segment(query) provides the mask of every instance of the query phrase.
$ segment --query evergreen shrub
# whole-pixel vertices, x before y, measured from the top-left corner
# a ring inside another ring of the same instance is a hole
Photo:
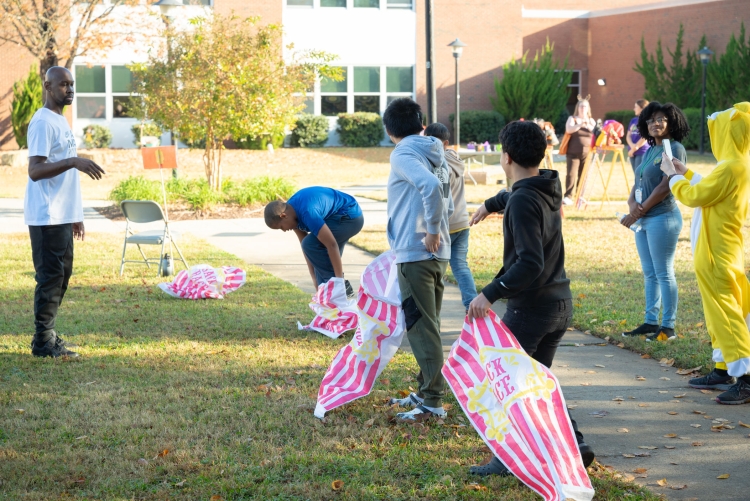
[[[349,114],[338,114],[337,130],[341,143],[346,146],[355,147],[367,147],[378,146],[385,137],[385,132],[381,117],[377,113],[361,112]]]

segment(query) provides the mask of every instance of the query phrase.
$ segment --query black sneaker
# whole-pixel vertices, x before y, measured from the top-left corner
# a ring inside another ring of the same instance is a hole
[[[512,474],[502,462],[496,457],[494,455],[490,462],[484,465],[477,465],[470,467],[469,472],[472,475],[476,475],[480,477],[484,477],[492,475],[507,476],[512,476]]]
[[[59,344],[66,347],[67,348],[78,348],[79,346],[75,344],[65,341],[57,334],[55,334]],[[33,338],[30,345],[30,346],[33,350],[35,341]]]
[[[717,373],[715,369],[712,372],[705,376],[689,379],[689,386],[698,389],[721,390],[729,390],[736,382],[735,378],[729,375],[723,376]]]
[[[741,377],[737,382],[726,391],[716,397],[716,401],[721,404],[732,405],[737,405],[750,403],[750,384],[743,379]]]
[[[595,454],[592,447],[583,442],[578,444],[579,451],[582,457],[582,460],[584,467],[588,468],[593,462],[595,458]]]
[[[657,332],[659,329],[659,325],[645,323],[630,331],[622,332],[622,336],[627,337],[632,337],[636,336],[647,335]]]
[[[61,356],[74,358],[79,356],[79,354],[67,349],[63,340],[54,336],[46,342],[42,344],[35,342],[32,343],[32,355],[39,357],[51,357],[56,358]]]
[[[649,342],[653,341],[660,340],[659,337],[663,334],[667,338],[661,340],[672,340],[676,338],[675,332],[673,328],[662,327],[661,326],[657,332],[646,337],[646,341]]]

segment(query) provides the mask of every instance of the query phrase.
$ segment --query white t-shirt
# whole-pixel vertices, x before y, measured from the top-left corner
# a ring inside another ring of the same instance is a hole
[[[70,169],[65,172],[52,178],[36,181],[28,180],[24,204],[24,223],[30,226],[42,226],[83,222],[83,213],[79,174],[78,169]],[[48,164],[77,156],[76,141],[65,117],[42,107],[34,115],[28,127],[27,141],[29,150],[29,157],[38,156],[46,157]]]

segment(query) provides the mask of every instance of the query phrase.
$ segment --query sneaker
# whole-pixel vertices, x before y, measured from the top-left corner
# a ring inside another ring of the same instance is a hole
[[[507,476],[512,476],[512,473],[508,469],[497,457],[493,456],[490,462],[484,465],[477,465],[470,467],[469,472],[472,475],[476,475],[480,477],[484,477],[492,475]]]
[[[715,369],[712,372],[705,376],[690,379],[689,382],[690,387],[698,389],[721,390],[729,390],[736,382],[735,378],[729,375],[723,376],[717,373]]]
[[[396,414],[398,420],[410,422],[422,422],[434,417],[439,418],[443,418],[447,417],[447,412],[441,408],[438,410],[431,410],[419,403],[413,410]]]
[[[633,337],[643,335],[649,335],[655,333],[659,330],[659,326],[654,324],[643,323],[638,327],[630,331],[622,332],[622,336],[627,337]]]
[[[67,348],[78,348],[79,346],[75,344],[65,341],[57,334],[55,334],[58,341],[60,345],[64,346]],[[30,346],[33,350],[35,341],[32,339]]]
[[[388,403],[390,405],[397,405],[401,407],[410,409],[423,404],[424,400],[416,395],[415,393],[410,393],[407,397],[399,399],[400,398],[391,398]]]
[[[572,199],[568,197],[564,197],[562,203],[563,205],[568,206],[573,205],[573,203],[574,203]]]
[[[727,390],[716,397],[716,401],[721,404],[732,405],[736,405],[750,403],[750,383],[743,378],[739,378],[736,383]]]
[[[671,340],[676,339],[676,335],[673,328],[660,327],[657,333],[655,333],[646,337],[646,342],[651,342],[657,340],[662,334],[666,336],[666,340]]]
[[[51,357],[56,358],[61,356],[74,358],[79,356],[79,354],[67,349],[63,340],[57,337],[53,337],[43,344],[35,343],[37,342],[32,343],[32,355],[39,357]]]
[[[345,284],[346,294],[348,299],[353,299],[355,296],[351,283],[347,280],[345,280]]]
[[[581,455],[584,467],[588,468],[593,462],[595,458],[595,454],[592,447],[583,442],[578,444],[579,451]]]

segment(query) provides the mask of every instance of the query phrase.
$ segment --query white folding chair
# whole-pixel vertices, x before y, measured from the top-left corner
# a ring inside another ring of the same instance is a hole
[[[150,269],[150,262],[159,262],[158,275],[162,270],[162,257],[164,253],[166,243],[169,242],[170,248],[174,246],[179,254],[181,260],[187,270],[189,266],[184,258],[176,242],[179,238],[179,233],[170,231],[168,224],[160,205],[153,201],[143,201],[127,200],[121,202],[121,209],[126,219],[125,237],[121,263],[120,276],[124,271],[125,263],[135,263],[146,264]],[[156,221],[164,221],[164,229],[156,230],[148,230],[136,233],[131,228],[132,223],[138,224],[155,222]],[[125,255],[128,244],[135,244],[143,257],[143,261],[126,260]],[[158,258],[147,258],[141,249],[141,245],[161,245],[161,251]]]

